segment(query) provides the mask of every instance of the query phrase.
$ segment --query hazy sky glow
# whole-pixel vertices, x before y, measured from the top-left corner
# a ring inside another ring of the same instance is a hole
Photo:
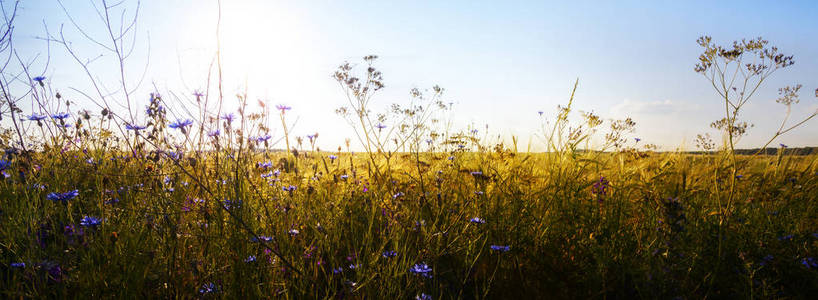
[[[668,151],[680,146],[691,151],[696,133],[710,132],[709,123],[723,116],[723,107],[706,79],[692,70],[701,51],[695,39],[708,34],[722,45],[737,39],[762,36],[784,52],[795,56],[796,64],[773,75],[742,114],[755,125],[739,146],[756,147],[774,133],[785,108],[775,102],[778,87],[799,83],[804,85],[795,118],[818,109],[818,100],[813,95],[818,83],[818,3],[813,1],[767,2],[735,1],[580,1],[545,3],[541,1],[504,3],[493,1],[410,1],[375,3],[371,1],[231,1],[222,1],[222,40],[227,100],[247,86],[252,102],[260,98],[273,105],[280,103],[294,107],[291,112],[299,118],[294,134],[320,133],[318,144],[325,149],[334,149],[353,133],[333,111],[347,101],[331,74],[343,61],[360,62],[363,55],[376,54],[387,86],[376,100],[383,107],[394,102],[407,102],[410,88],[428,88],[437,83],[446,89],[446,102],[454,102],[454,118],[459,129],[474,126],[483,130],[488,123],[490,135],[518,135],[525,144],[541,125],[537,111],[554,112],[557,105],[566,103],[575,78],[580,80],[575,102],[576,110],[591,111],[607,119],[630,116],[638,123],[635,135]],[[140,114],[155,86],[160,92],[190,99],[192,91],[205,88],[208,68],[214,53],[217,3],[210,0],[144,1],[140,8],[138,46],[127,68],[136,83],[149,56],[149,68],[137,98]],[[87,59],[101,52],[76,32],[56,1],[23,1],[20,8],[15,43],[23,58],[39,57],[34,69],[39,75],[49,50],[45,41],[34,38],[45,36],[46,26],[53,36],[64,23],[64,33]],[[51,61],[44,74],[55,89],[87,108],[94,107],[68,88],[86,89],[88,84],[77,65],[60,46],[50,44]],[[79,0],[64,3],[77,22],[95,36],[102,35],[101,24],[90,2]],[[818,119],[775,142],[794,146],[818,146]],[[92,64],[98,77],[112,87],[118,82],[110,60],[105,57]]]

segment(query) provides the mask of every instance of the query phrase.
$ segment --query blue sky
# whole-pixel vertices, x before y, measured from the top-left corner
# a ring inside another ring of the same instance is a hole
[[[387,87],[376,101],[385,107],[392,102],[407,102],[409,88],[446,87],[446,101],[455,103],[452,117],[459,128],[488,126],[491,136],[517,135],[525,144],[539,128],[538,110],[549,112],[567,101],[574,79],[580,78],[574,107],[608,118],[632,117],[637,123],[636,135],[667,150],[694,148],[693,139],[697,133],[711,132],[709,123],[721,117],[722,108],[710,84],[692,69],[701,51],[695,42],[700,35],[709,35],[723,45],[738,39],[762,36],[785,52],[795,55],[796,65],[774,74],[742,114],[755,125],[740,145],[748,147],[757,146],[774,132],[785,109],[775,102],[778,88],[788,84],[803,83],[802,101],[794,112],[798,118],[818,109],[818,100],[813,95],[818,83],[818,3],[810,1],[573,1],[569,2],[483,1],[223,1],[223,48],[228,99],[247,84],[251,99],[288,104],[299,120],[294,133],[301,136],[319,131],[321,148],[334,149],[353,134],[333,111],[345,103],[342,92],[330,75],[343,61],[358,62],[363,55],[377,54]],[[137,49],[127,67],[135,83],[149,58],[149,67],[136,104],[143,107],[153,87],[185,97],[194,90],[203,88],[214,45],[216,2],[208,0],[143,1]],[[87,59],[102,52],[77,34],[56,1],[26,1],[21,4],[16,42],[22,56],[43,58],[48,52],[46,42],[34,38],[45,36],[45,25],[53,35],[65,23],[64,33]],[[86,107],[94,106],[71,92],[70,88],[87,89],[88,81],[60,46],[52,44],[50,65],[44,72],[54,88]],[[101,36],[100,23],[88,1],[64,1],[67,9],[92,35]],[[776,141],[794,146],[818,146],[818,120]],[[107,55],[92,65],[99,78],[112,86],[117,82]]]

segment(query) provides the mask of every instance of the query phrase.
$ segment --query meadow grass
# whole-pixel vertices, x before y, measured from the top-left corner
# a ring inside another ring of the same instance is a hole
[[[468,147],[449,152],[398,153],[388,174],[373,178],[367,154],[312,152],[189,152],[182,157],[156,156],[135,157],[122,152],[48,150],[41,152],[7,152],[0,190],[0,262],[3,297],[115,297],[122,296],[181,297],[384,298],[403,299],[426,295],[439,299],[536,297],[559,298],[596,298],[807,297],[818,289],[818,263],[814,259],[818,245],[816,156],[742,156],[734,206],[722,217],[717,199],[725,197],[723,169],[730,165],[722,154],[696,155],[644,151],[598,152],[519,153],[506,150],[470,152]],[[49,194],[76,190],[78,195],[66,200]]]

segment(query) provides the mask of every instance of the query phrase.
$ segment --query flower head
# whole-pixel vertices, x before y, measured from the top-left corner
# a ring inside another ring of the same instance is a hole
[[[510,246],[492,245],[491,244],[490,249],[493,251],[503,252],[507,252],[510,250]]]
[[[282,114],[286,112],[286,111],[292,109],[290,108],[292,107],[280,104],[275,107],[279,110],[280,110]]]
[[[228,123],[232,123],[234,121],[235,115],[232,113],[226,113],[222,115],[221,118],[222,119],[228,122]]]
[[[47,78],[44,76],[37,76],[31,79],[33,80],[41,84],[42,84],[42,82]]]
[[[415,299],[418,300],[431,300],[433,299],[432,296],[424,293],[419,294],[421,295],[417,295]]]
[[[381,123],[379,123],[376,125],[374,126],[380,130],[385,129],[387,126]]]
[[[102,222],[103,221],[99,218],[94,217],[85,215],[81,220],[80,223],[81,226],[88,227],[95,227],[101,224]]]
[[[69,117],[71,115],[68,113],[59,113],[51,116],[54,120],[55,119],[61,120]]]
[[[328,158],[333,161],[338,158],[336,157],[338,156],[333,155],[329,155]]]
[[[78,196],[78,190],[75,189],[75,190],[62,193],[57,193],[53,192],[48,194],[47,197],[48,200],[55,201],[66,202]]]
[[[131,130],[136,131],[143,130],[147,128],[146,126],[134,125],[130,124],[126,124],[126,130]]]
[[[39,121],[43,120],[48,117],[44,115],[42,115],[33,114],[28,117],[28,120],[33,121]]]
[[[428,278],[432,278],[432,275],[433,269],[424,262],[424,263],[415,264],[415,265],[410,268],[410,272]]]
[[[483,219],[478,217],[475,217],[471,219],[470,218],[469,222],[477,224],[484,224],[487,222]]]
[[[171,128],[183,130],[184,132],[184,128],[193,124],[193,121],[189,119],[185,119],[187,120],[178,120],[169,124],[168,126]]]
[[[203,92],[202,92],[198,90],[197,90],[193,92],[193,95],[198,98],[198,97],[202,97],[204,96]]]
[[[214,293],[218,292],[219,288],[218,285],[217,287],[213,282],[205,284],[199,289],[199,293],[203,294],[207,294]]]
[[[398,253],[392,250],[388,250],[383,252],[382,255],[385,258],[391,258],[396,256],[397,254]]]
[[[216,129],[218,130],[209,131],[207,135],[210,137],[216,137],[220,135],[220,130]]]

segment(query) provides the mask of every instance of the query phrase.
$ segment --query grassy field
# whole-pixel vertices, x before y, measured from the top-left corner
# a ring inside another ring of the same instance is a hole
[[[4,178],[0,183],[0,288],[3,298],[136,296],[196,298],[280,297],[285,298],[505,298],[549,295],[554,298],[689,298],[808,297],[818,290],[818,207],[817,156],[738,156],[738,175],[731,181],[727,154],[694,155],[645,151],[517,153],[498,147],[491,152],[467,145],[444,151],[393,155],[387,172],[384,160],[370,160],[366,153],[213,151],[180,153],[148,152],[135,156],[127,152],[79,151],[53,148],[35,152],[7,151],[2,162]]]

